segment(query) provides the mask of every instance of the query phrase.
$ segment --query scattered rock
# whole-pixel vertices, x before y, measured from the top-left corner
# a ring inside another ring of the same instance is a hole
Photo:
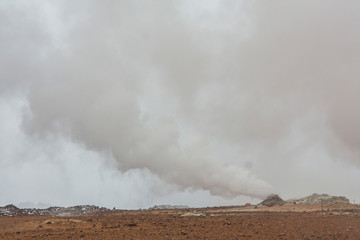
[[[125,226],[133,227],[137,226],[137,223],[129,223],[125,224]]]

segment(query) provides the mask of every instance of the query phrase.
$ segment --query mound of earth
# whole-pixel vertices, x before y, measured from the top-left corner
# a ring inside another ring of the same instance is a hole
[[[270,195],[263,201],[258,205],[264,205],[269,207],[276,206],[284,205],[286,202],[276,194],[272,194]]]
[[[297,204],[311,204],[309,205],[316,204],[329,204],[340,203],[349,204],[349,199],[343,196],[331,196],[327,194],[319,194],[315,193],[311,195],[303,198],[297,199],[293,199],[287,200],[287,202]]]

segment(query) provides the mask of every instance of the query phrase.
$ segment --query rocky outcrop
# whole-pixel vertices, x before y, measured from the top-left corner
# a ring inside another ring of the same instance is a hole
[[[93,215],[100,214],[105,211],[110,211],[109,209],[96,206],[88,205],[84,205],[68,207],[50,207],[46,209],[26,208],[18,208],[13,205],[7,205],[0,208],[0,216],[80,216]]]
[[[299,204],[328,204],[341,203],[348,204],[350,200],[343,196],[331,196],[327,194],[319,194],[315,193],[311,195],[303,198],[297,199],[291,199],[287,200],[288,203]]]
[[[276,194],[272,194],[270,195],[263,201],[258,205],[261,205],[268,206],[268,207],[284,205],[286,202],[282,199]]]

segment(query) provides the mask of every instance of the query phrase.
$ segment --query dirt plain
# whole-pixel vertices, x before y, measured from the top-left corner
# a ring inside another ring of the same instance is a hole
[[[360,239],[360,207],[352,204],[338,204],[336,205],[289,205],[269,207],[263,206],[222,207],[212,208],[165,210],[147,210],[125,211],[120,210],[103,212],[99,214],[90,216],[66,217],[32,216],[0,216],[0,239],[108,239],[158,239],[162,240],[191,239],[304,239]]]

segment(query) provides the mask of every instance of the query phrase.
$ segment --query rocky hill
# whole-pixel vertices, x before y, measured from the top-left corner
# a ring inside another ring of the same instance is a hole
[[[30,216],[28,215],[35,216],[81,216],[101,214],[101,213],[107,211],[111,211],[106,208],[101,208],[97,206],[88,205],[84,205],[68,207],[50,207],[45,209],[25,208],[18,208],[11,204],[12,205],[7,205],[3,207],[0,207],[0,216]]]
[[[288,203],[301,204],[324,204],[343,203],[348,204],[350,200],[343,196],[331,196],[327,194],[319,194],[315,193],[311,195],[303,198],[297,199],[291,199],[287,200]]]
[[[269,207],[276,206],[284,205],[286,202],[282,199],[276,194],[272,194],[270,195],[263,201],[258,205],[264,205]]]

